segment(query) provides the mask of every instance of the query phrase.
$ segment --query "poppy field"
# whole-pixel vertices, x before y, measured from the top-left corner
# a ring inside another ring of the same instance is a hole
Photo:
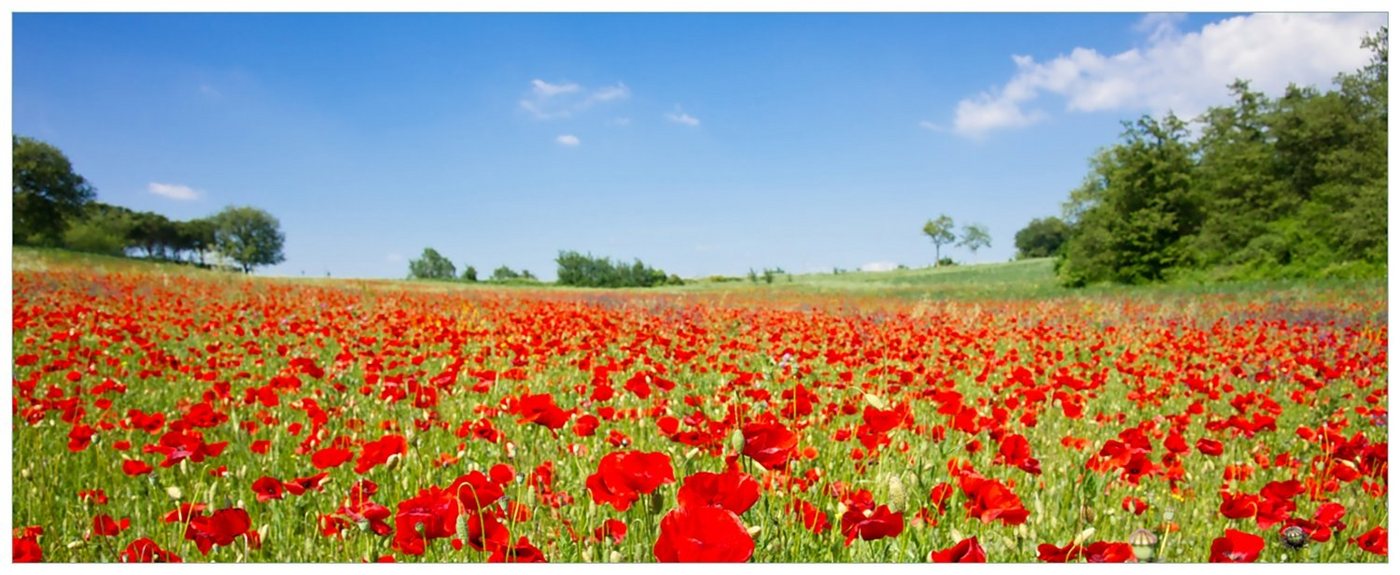
[[[13,560],[56,562],[659,562],[1385,562],[1388,554],[1387,333],[1385,287],[1147,297],[1132,291],[1076,297],[947,301],[752,290],[739,293],[570,290],[538,288],[433,288],[393,282],[314,282],[58,267],[13,272],[12,498]]]

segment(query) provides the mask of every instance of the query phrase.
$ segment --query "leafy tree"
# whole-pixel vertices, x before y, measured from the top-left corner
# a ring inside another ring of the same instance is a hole
[[[123,256],[128,246],[128,237],[134,226],[133,214],[131,210],[94,201],[84,207],[82,217],[69,225],[63,236],[63,246],[72,250],[114,256]]]
[[[456,270],[454,264],[430,247],[423,250],[422,257],[409,261],[409,279],[426,279],[449,280],[456,278]]]
[[[163,215],[151,212],[136,212],[133,217],[134,223],[129,236],[133,246],[145,252],[145,257],[153,259],[171,259],[172,248],[176,242],[178,233],[176,224]]]
[[[516,272],[507,266],[503,265],[494,270],[490,279],[493,281],[499,282],[522,279],[522,274]]]
[[[936,249],[936,262],[941,260],[941,246],[947,244],[953,243],[956,239],[954,232],[954,223],[951,217],[941,214],[938,218],[927,221],[923,228],[923,233],[929,237],[934,244]]]
[[[12,137],[13,155],[12,178],[13,240],[15,244],[36,243],[46,245],[57,245],[61,240],[68,221],[82,216],[82,207],[95,198],[95,191],[82,176],[74,172],[71,162],[60,150],[49,144],[30,138],[16,135]]]
[[[991,238],[988,229],[985,225],[975,223],[966,225],[962,228],[962,237],[958,244],[960,246],[969,249],[973,254],[974,258],[978,249],[991,246]]]
[[[562,285],[589,287],[651,287],[669,283],[666,272],[647,266],[637,259],[630,265],[620,262],[613,262],[608,258],[582,254],[575,251],[560,251],[556,260],[558,283]]]
[[[285,239],[277,219],[265,211],[251,207],[236,207],[230,206],[213,216],[214,244],[217,251],[237,263],[245,274],[257,266],[278,264],[285,260],[282,250]]]
[[[478,282],[478,274],[476,268],[470,265],[467,265],[462,274],[462,280],[473,283]]]
[[[200,266],[205,266],[205,253],[215,248],[215,222],[209,218],[198,218],[176,224],[181,246],[194,253]]]
[[[1064,221],[1057,217],[1034,218],[1026,227],[1016,233],[1015,240],[1019,258],[1038,258],[1058,255],[1062,246],[1069,234],[1069,227]]]

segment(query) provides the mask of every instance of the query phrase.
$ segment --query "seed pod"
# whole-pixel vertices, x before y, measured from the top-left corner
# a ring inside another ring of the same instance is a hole
[[[1092,507],[1085,505],[1080,508],[1080,518],[1082,522],[1092,524],[1096,518],[1096,514]]]
[[[731,434],[729,440],[729,446],[733,451],[735,453],[742,453],[745,446],[745,439],[741,429],[736,429]]]
[[[652,515],[656,515],[661,513],[662,509],[665,504],[665,500],[659,489],[650,493],[650,503],[649,508]]]
[[[1285,528],[1281,531],[1280,536],[1284,544],[1293,549],[1297,549],[1301,548],[1306,544],[1308,537],[1306,532],[1300,527],[1296,525],[1292,525]]]
[[[385,463],[385,470],[392,471],[397,468],[402,458],[399,453],[395,453],[390,455],[387,459]]]
[[[456,519],[455,526],[455,530],[457,537],[463,540],[470,540],[467,515],[464,513],[459,513]]]
[[[1134,555],[1139,562],[1152,562],[1155,556],[1156,548],[1159,539],[1154,533],[1145,529],[1139,528],[1129,535],[1128,543],[1132,546]]]
[[[181,499],[182,495],[181,489],[177,486],[170,486],[165,489],[167,495],[173,499],[177,500]]]

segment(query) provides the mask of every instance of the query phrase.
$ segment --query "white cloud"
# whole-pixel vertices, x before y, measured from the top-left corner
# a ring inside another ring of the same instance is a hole
[[[1228,85],[1238,78],[1250,80],[1253,89],[1277,95],[1289,84],[1327,86],[1335,75],[1364,66],[1370,54],[1360,46],[1360,39],[1388,22],[1385,14],[1269,13],[1233,17],[1206,25],[1200,30],[1183,34],[1177,27],[1183,19],[1178,15],[1148,14],[1134,28],[1146,37],[1145,45],[1109,56],[1082,46],[1043,63],[1024,55],[1012,56],[1017,72],[1005,85],[959,101],[954,113],[953,131],[967,137],[979,138],[994,130],[1027,126],[1047,118],[1046,113],[1032,107],[1043,94],[1061,95],[1067,112],[1092,112],[1110,110],[1142,111],[1158,115],[1171,111],[1184,118],[1194,117],[1210,106],[1228,102]]]
[[[556,137],[555,141],[559,144],[566,147],[575,147],[580,145],[580,140],[577,136],[570,134],[563,134]]]
[[[147,186],[150,193],[170,199],[185,201],[191,201],[199,199],[200,192],[186,185],[170,184],[152,182]]]
[[[671,122],[693,127],[699,126],[701,122],[699,119],[686,113],[677,106],[676,112],[667,113],[666,118]]]
[[[899,264],[892,262],[871,262],[865,264],[860,267],[860,271],[869,272],[881,272],[896,270]]]
[[[589,90],[576,83],[566,83],[554,84],[535,78],[531,83],[531,89],[527,97],[519,101],[519,105],[538,119],[566,118],[600,103],[617,101],[629,99],[631,94],[629,87],[620,82],[615,85]]]

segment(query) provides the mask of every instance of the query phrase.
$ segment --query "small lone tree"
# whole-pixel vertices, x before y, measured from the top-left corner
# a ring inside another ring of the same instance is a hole
[[[421,257],[410,261],[409,266],[410,270],[409,279],[426,279],[449,280],[454,279],[456,275],[455,266],[446,258],[430,247],[425,247]]]
[[[969,249],[973,254],[974,259],[978,249],[991,246],[991,239],[988,229],[985,225],[975,223],[964,226],[962,232],[962,238],[958,245]]]
[[[250,273],[255,266],[279,264],[285,260],[282,250],[285,239],[277,219],[270,214],[258,208],[229,206],[211,218],[214,224],[214,244],[219,253],[231,259],[239,265],[244,273]]]
[[[478,282],[478,273],[475,267],[467,264],[461,276],[464,281],[471,282]]]
[[[941,260],[941,246],[947,244],[953,243],[956,239],[953,231],[954,225],[953,219],[945,214],[938,217],[938,218],[927,221],[923,228],[923,233],[928,236],[935,245],[936,253],[936,266]]]

